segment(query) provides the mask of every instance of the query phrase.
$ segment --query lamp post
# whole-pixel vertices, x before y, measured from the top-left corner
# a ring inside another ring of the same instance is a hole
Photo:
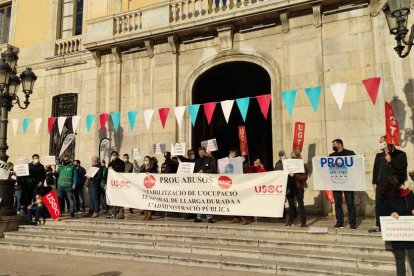
[[[1,54],[0,65],[0,148],[0,161],[7,162],[8,158],[7,151],[8,147],[7,142],[7,134],[8,114],[16,103],[21,109],[26,109],[30,104],[29,99],[33,91],[33,87],[37,77],[33,72],[31,68],[27,68],[19,77],[16,72],[16,67],[18,56],[11,46],[6,51]],[[0,179],[0,216],[11,216],[16,215],[16,211],[14,207],[14,180],[10,179]],[[22,84],[23,96],[25,97],[22,103],[18,94],[17,94],[20,84]]]
[[[414,25],[411,26],[411,32],[407,41],[406,37],[409,31],[407,28],[408,15],[410,14],[410,6],[411,0],[388,0],[384,5],[382,9],[386,17],[387,22],[390,34],[394,35],[397,42],[397,46],[394,49],[397,53],[399,57],[404,58],[409,55],[410,52],[413,45],[414,37]]]

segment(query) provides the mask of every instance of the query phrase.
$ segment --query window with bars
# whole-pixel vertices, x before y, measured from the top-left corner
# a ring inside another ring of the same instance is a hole
[[[9,6],[4,6],[0,7],[0,44],[7,43],[9,39],[10,17],[11,19],[11,5],[7,5]]]
[[[66,38],[82,34],[83,12],[83,0],[61,0],[61,10],[60,12],[61,16],[60,27],[60,31],[59,38]]]
[[[68,93],[53,97],[52,102],[52,117],[60,117],[64,116],[68,117],[66,121],[61,134],[59,134],[58,126],[56,122],[51,132],[50,139],[50,147],[49,154],[58,157],[62,144],[65,138],[68,134],[73,133],[72,123],[71,116],[77,116],[77,107],[78,95],[75,93]],[[65,152],[65,154],[69,156],[73,159],[75,156],[75,141],[73,141]]]

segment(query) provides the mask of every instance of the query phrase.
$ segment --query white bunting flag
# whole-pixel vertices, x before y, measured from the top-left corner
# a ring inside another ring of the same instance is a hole
[[[35,121],[35,132],[36,136],[38,135],[42,121],[42,118],[36,118]]]
[[[222,101],[221,104],[223,112],[225,118],[227,123],[228,123],[230,114],[231,114],[232,108],[233,108],[234,100],[225,100],[227,101]]]
[[[330,88],[334,98],[340,110],[342,109],[343,104],[346,91],[347,87],[347,83],[338,83],[330,85]]]
[[[11,119],[11,120],[13,131],[14,136],[16,136],[18,128],[19,123],[19,119]]]
[[[175,116],[179,127],[180,129],[181,125],[182,120],[186,107],[184,106],[177,106],[179,107],[175,107]]]
[[[72,119],[72,126],[73,132],[76,132],[78,126],[81,118],[80,116],[73,116]]]
[[[63,116],[64,117],[58,117],[58,127],[59,133],[61,136],[63,129],[64,125],[66,121],[67,117]]]
[[[154,112],[154,110],[152,109],[148,109],[144,110],[144,118],[147,129],[148,130],[150,126],[151,122]]]

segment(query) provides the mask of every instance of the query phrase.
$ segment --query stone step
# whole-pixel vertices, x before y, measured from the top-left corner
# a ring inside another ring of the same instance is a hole
[[[25,241],[51,243],[63,243],[67,245],[89,245],[98,247],[115,248],[122,248],[136,250],[157,250],[176,253],[188,253],[232,257],[237,257],[266,260],[293,262],[305,264],[316,264],[323,265],[328,262],[332,265],[344,267],[372,268],[376,268],[384,270],[394,270],[394,262],[391,254],[388,256],[373,256],[369,254],[351,254],[338,251],[333,254],[333,252],[318,251],[294,250],[290,248],[282,248],[278,247],[270,248],[269,247],[235,246],[208,244],[202,244],[184,243],[178,244],[174,242],[156,241],[139,241],[124,239],[95,238],[87,235],[74,236],[64,235],[46,235],[30,233],[29,234],[15,233],[6,234],[7,241],[11,240],[23,242]]]
[[[106,248],[97,246],[85,245],[69,245],[62,243],[45,243],[41,241],[34,243],[22,240],[2,239],[0,242],[0,248],[11,250],[19,250],[44,253],[63,254],[90,257],[97,257],[121,259],[150,262],[209,267],[255,272],[283,275],[364,275],[391,275],[393,271],[386,270],[386,271],[376,268],[369,269],[342,267],[335,266],[328,262],[323,265],[307,264],[288,262],[280,260],[260,260],[256,259],[205,255],[190,253],[172,253],[163,251],[151,250],[139,250],[120,248]]]

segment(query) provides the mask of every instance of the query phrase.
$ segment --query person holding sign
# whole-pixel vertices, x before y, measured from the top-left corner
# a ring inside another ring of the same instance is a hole
[[[43,183],[46,177],[45,167],[40,163],[40,159],[38,154],[33,154],[31,163],[29,163],[29,176],[21,178],[24,183],[22,186],[22,195],[21,202],[24,209],[27,210],[27,206],[31,204],[32,200],[34,200],[36,193],[41,191]]]
[[[357,229],[356,222],[356,210],[354,200],[354,191],[333,191],[335,205],[336,219],[337,221],[333,228],[344,228],[344,215],[342,207],[342,193],[344,193],[347,206],[349,219],[350,229]],[[343,141],[340,139],[336,139],[332,141],[332,147],[334,152],[328,156],[349,156],[356,155],[354,151],[345,149],[343,145]]]
[[[158,169],[156,164],[154,163],[153,162],[154,159],[149,156],[145,156],[144,159],[143,165],[141,166],[140,171],[142,173],[158,173]],[[142,220],[152,220],[152,211],[148,210],[144,210],[144,219]]]
[[[380,216],[391,216],[395,219],[399,219],[399,216],[414,216],[414,196],[411,190],[402,188],[404,184],[398,174],[395,174],[390,176],[384,184],[380,192],[380,200],[381,202],[379,210]],[[409,263],[412,271],[414,268],[414,242],[410,241],[391,241],[391,247],[395,258],[396,264],[397,276],[405,276],[406,274],[405,259],[407,254]]]
[[[63,158],[62,163],[59,167],[57,171],[57,182],[58,188],[57,190],[59,203],[61,208],[59,209],[64,210],[65,198],[70,202],[68,208],[71,217],[75,217],[75,212],[74,199],[72,191],[75,189],[77,181],[77,171],[75,168],[74,164],[70,161],[69,156],[65,155]]]
[[[95,218],[99,216],[100,208],[99,196],[100,196],[99,189],[100,191],[100,184],[102,177],[102,168],[99,162],[99,158],[97,156],[93,156],[91,159],[91,163],[93,168],[95,168],[92,172],[88,171],[86,175],[87,182],[86,183],[86,190],[89,196],[90,205],[90,209],[88,213],[84,216]]]

